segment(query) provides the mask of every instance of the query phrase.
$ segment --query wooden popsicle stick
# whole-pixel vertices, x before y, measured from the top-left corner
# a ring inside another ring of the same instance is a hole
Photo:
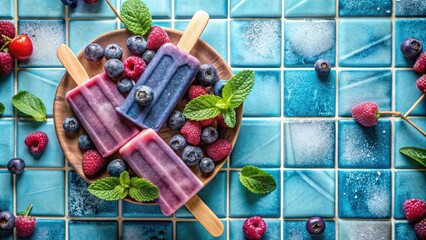
[[[63,44],[62,43],[57,50],[57,56],[67,71],[73,79],[76,84],[79,85],[90,79],[90,78],[86,71],[82,65],[72,51],[67,45]]]
[[[211,210],[198,196],[199,195],[196,195],[190,199],[185,205],[195,217],[201,224],[212,236],[217,237],[221,236],[222,235],[224,231],[224,227],[221,221],[220,220]]]
[[[194,15],[182,36],[177,45],[178,48],[184,51],[189,53],[196,43],[204,30],[209,20],[209,15],[206,11],[198,10]]]

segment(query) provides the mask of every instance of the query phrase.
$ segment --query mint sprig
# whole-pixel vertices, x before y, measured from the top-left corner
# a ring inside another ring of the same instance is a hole
[[[159,197],[159,189],[154,185],[150,182],[142,178],[134,177],[130,178],[129,174],[126,170],[120,174],[120,177],[108,177],[100,179],[89,185],[88,190],[90,193],[97,197],[105,200],[112,201],[116,200],[123,199],[128,195],[137,201],[142,202],[146,202],[151,201]]]
[[[254,71],[250,70],[243,70],[227,81],[222,92],[222,97],[211,95],[203,95],[192,100],[186,105],[183,113],[187,119],[199,121],[213,118],[222,113],[225,122],[229,127],[234,128],[236,121],[236,114],[234,109],[239,107],[249,95],[254,84]]]
[[[268,173],[254,166],[250,165],[243,168],[239,179],[242,185],[246,187],[250,192],[257,194],[265,194],[271,192],[276,189],[277,184],[276,183],[274,178]]]
[[[12,97],[12,103],[17,109],[23,113],[31,116],[37,121],[47,121],[46,114],[46,110],[45,106],[41,100],[36,96],[26,91],[19,91],[16,95]]]
[[[152,25],[152,18],[148,8],[145,3],[140,0],[128,0],[123,3],[121,8],[120,13],[125,25],[128,29],[130,31],[134,34],[141,35],[145,35],[150,29]]]
[[[3,113],[5,109],[5,107],[3,103],[0,103],[0,115],[3,114]]]
[[[402,154],[403,154],[418,162],[425,167],[426,167],[426,150],[425,148],[415,147],[404,147],[399,150]]]

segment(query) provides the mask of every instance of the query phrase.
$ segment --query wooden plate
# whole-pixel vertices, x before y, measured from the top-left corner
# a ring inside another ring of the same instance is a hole
[[[93,178],[89,178],[84,175],[82,168],[82,157],[83,153],[78,146],[78,136],[84,132],[83,128],[74,136],[70,136],[65,133],[62,124],[64,119],[69,116],[75,116],[65,99],[65,96],[67,92],[77,86],[67,72],[59,84],[55,97],[54,104],[54,123],[57,136],[61,147],[66,157],[78,174],[89,183],[101,178],[109,176],[106,169],[100,174]],[[232,77],[232,71],[225,61],[212,47],[200,39],[190,53],[199,59],[202,64],[207,63],[214,65],[218,71],[220,79],[228,79]],[[123,48],[123,55],[122,60],[126,59],[130,54],[125,44],[128,37],[132,35],[127,29],[122,29],[103,34],[91,42],[99,43],[104,49],[108,44],[115,43]],[[236,110],[237,122],[233,129],[222,129],[218,128],[220,136],[218,137],[228,139],[234,146],[238,135],[241,123],[242,115],[242,105]],[[89,62],[85,58],[82,50],[77,57],[87,71],[89,76],[92,77],[104,71],[103,67],[105,62],[105,58],[101,61],[97,63]],[[198,165],[190,168],[205,185],[209,183],[219,171],[223,165],[230,157],[216,164],[215,168],[210,174],[204,174],[199,171]],[[163,140],[168,142],[172,136],[178,133],[178,131],[171,131],[165,124],[159,133]],[[165,28],[168,34],[172,43],[177,44],[183,32]],[[182,111],[188,100],[185,96],[179,103],[176,109]],[[109,161],[120,157],[118,152],[108,158]],[[135,203],[140,203],[132,199],[128,198],[125,200]],[[205,145],[200,145],[204,149]]]

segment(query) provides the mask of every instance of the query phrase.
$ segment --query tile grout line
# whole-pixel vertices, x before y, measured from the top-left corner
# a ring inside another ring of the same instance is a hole
[[[339,190],[338,192],[339,186],[339,165],[338,167],[339,161],[339,125],[339,71],[340,73],[339,64],[339,25],[340,21],[339,14],[339,2],[340,1],[336,0],[335,13],[335,44],[336,48],[335,53],[335,149],[335,161],[334,165],[335,169],[335,204],[334,214],[335,230],[335,239],[338,239],[339,233]]]
[[[285,157],[284,139],[285,135],[284,126],[284,60],[285,56],[284,51],[284,35],[285,27],[284,23],[285,17],[285,1],[283,0],[281,2],[282,5],[281,10],[281,20],[280,18],[281,26],[281,39],[280,48],[281,52],[280,57],[281,64],[280,65],[280,150],[281,148],[280,155],[280,180],[279,185],[281,186],[280,193],[280,238],[284,238],[284,182],[285,162],[284,155]],[[282,102],[282,107],[281,105]]]
[[[395,219],[394,218],[395,194],[394,190],[395,182],[395,170],[394,165],[395,157],[394,152],[395,144],[394,140],[395,130],[395,118],[391,118],[391,138],[390,157],[391,157],[390,161],[391,167],[390,165],[391,177],[391,209],[390,214],[391,214],[390,218],[391,230],[391,239],[395,239],[395,235],[393,230],[394,228],[394,223]],[[391,88],[392,86],[391,105],[392,103],[391,109],[395,109],[396,101],[396,91],[395,84],[396,78],[395,73],[396,75],[395,66],[395,54],[396,54],[394,46],[395,46],[395,18],[396,2],[391,0],[392,5],[391,26],[391,65],[392,83]]]
[[[230,213],[230,178],[231,156],[229,156],[229,158],[226,164],[226,200],[225,198],[226,204],[226,209],[225,218],[226,230],[224,234],[226,235],[226,239],[230,239],[230,219],[229,221]],[[230,18],[231,14],[231,5],[230,1],[227,1],[227,17],[226,21],[227,27],[227,35],[226,39],[227,43],[227,63],[231,69],[232,72],[231,61],[231,53],[230,55],[231,49],[230,39],[231,37],[231,22]]]

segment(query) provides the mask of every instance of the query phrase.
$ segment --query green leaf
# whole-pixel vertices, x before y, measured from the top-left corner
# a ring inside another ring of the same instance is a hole
[[[3,103],[0,103],[0,115],[3,114],[3,113],[5,109],[5,107]]]
[[[159,197],[159,188],[148,181],[142,178],[133,177],[130,181],[129,195],[134,199],[140,202],[146,202],[151,201]]]
[[[88,188],[88,191],[95,196],[102,199],[112,201],[121,199],[127,196],[127,192],[124,196],[124,192],[127,190],[121,186],[119,178],[115,177],[106,177],[108,178],[103,178],[94,182],[94,183],[90,184]]]
[[[251,91],[254,84],[254,70],[243,70],[227,81],[222,92],[223,99],[227,102],[229,107],[235,108],[239,107],[249,95]]]
[[[16,94],[16,95],[12,97],[12,104],[20,111],[31,116],[37,121],[47,121],[46,114],[46,110],[44,105],[42,101],[37,97],[26,91],[21,91]]]
[[[140,35],[144,35],[151,29],[152,23],[152,18],[148,8],[147,8],[146,4],[139,0],[126,0],[122,5],[121,9],[120,14],[124,22],[129,31],[130,31],[134,34]]]
[[[268,173],[254,166],[249,165],[244,167],[240,175],[240,181],[247,189],[253,193],[258,194],[265,194],[271,192],[275,189],[277,185],[274,178]]]
[[[130,177],[128,172],[127,171],[123,171],[120,175],[120,178],[119,179],[122,187],[127,188],[129,187],[130,183]]]
[[[185,117],[191,120],[198,120],[196,121],[209,119],[215,117],[220,114],[220,108],[216,105],[222,100],[220,97],[213,95],[206,94],[193,99],[186,105],[183,113]]]
[[[426,166],[426,150],[425,148],[413,147],[404,147],[399,150],[402,154],[403,154],[409,157],[423,165],[425,168]]]
[[[235,110],[231,107],[228,108],[222,111],[223,118],[225,122],[228,127],[233,128],[235,126],[236,120],[236,115]]]

